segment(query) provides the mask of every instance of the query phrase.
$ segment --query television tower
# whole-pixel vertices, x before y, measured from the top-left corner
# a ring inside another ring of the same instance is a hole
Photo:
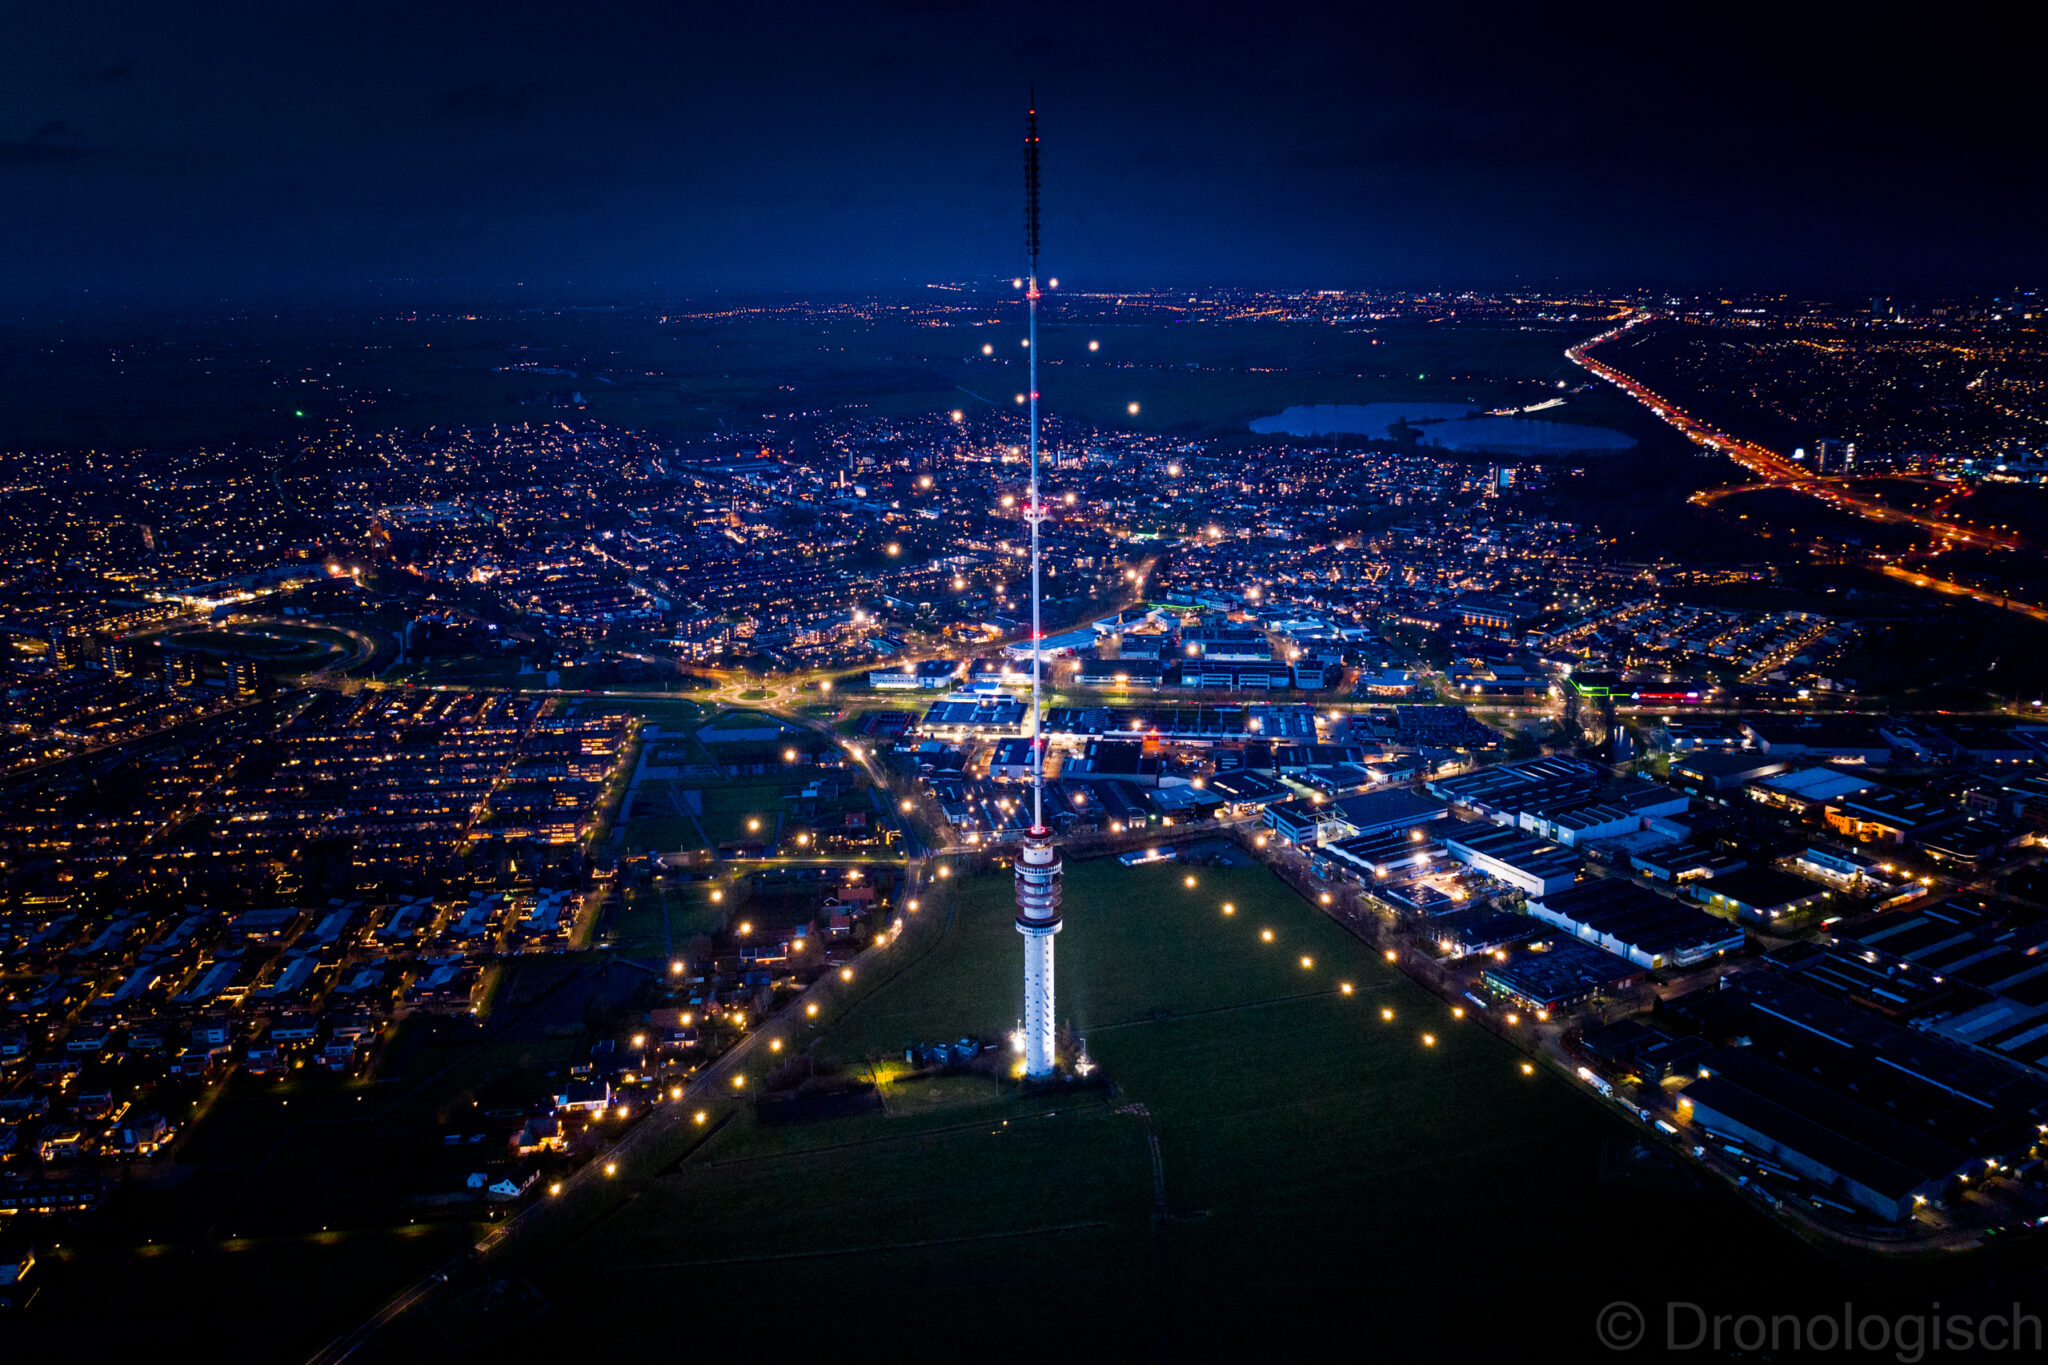
[[[1032,821],[1015,866],[1016,927],[1025,938],[1024,1071],[1031,1078],[1048,1078],[1055,1070],[1054,937],[1062,928],[1062,862],[1045,819],[1043,789],[1045,741],[1042,722],[1042,631],[1040,578],[1040,527],[1046,515],[1039,484],[1039,410],[1037,316],[1039,300],[1040,202],[1040,154],[1034,91],[1028,113],[1024,152],[1026,219],[1029,393],[1029,485],[1024,514],[1030,526],[1032,678],[1031,741]]]

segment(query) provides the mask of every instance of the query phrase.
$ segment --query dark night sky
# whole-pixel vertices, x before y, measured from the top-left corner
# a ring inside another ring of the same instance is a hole
[[[9,6],[0,43],[0,294],[19,299],[133,292],[264,297],[401,290],[420,280],[491,289],[514,281],[594,295],[869,287],[1014,273],[1019,205],[1017,154],[1026,81],[1037,81],[1049,171],[1048,269],[1073,286],[1219,282],[1329,286],[1493,283],[1514,277],[1600,284],[1754,284],[1858,290],[2036,282],[2044,256],[2043,102],[2021,69],[2033,39],[1954,6],[1906,25],[1882,7],[1597,6],[972,5],[933,0],[805,5],[306,3],[97,4]]]

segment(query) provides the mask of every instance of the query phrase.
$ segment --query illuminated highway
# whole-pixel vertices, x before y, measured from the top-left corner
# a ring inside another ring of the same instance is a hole
[[[1896,565],[1888,565],[1883,569],[1887,576],[1911,585],[1949,595],[1966,597],[1984,604],[1998,607],[2025,615],[2033,619],[2048,622],[2048,610],[2004,596],[1987,592],[1950,580],[1935,577]]]
[[[1625,373],[1590,356],[1590,351],[1657,317],[1654,313],[1640,312],[1621,325],[1566,350],[1567,359],[1616,386],[1696,444],[1722,453],[1759,478],[1759,484],[1744,486],[1750,491],[1767,487],[1782,488],[1818,498],[1836,508],[1875,522],[1913,525],[1934,535],[1940,548],[1961,547],[2000,550],[2028,549],[2028,542],[2012,533],[1899,509],[1851,492],[1847,481],[1818,476],[1764,446],[1729,435],[1692,414]],[[1698,495],[1697,501],[1710,502],[1740,489],[1725,489]]]

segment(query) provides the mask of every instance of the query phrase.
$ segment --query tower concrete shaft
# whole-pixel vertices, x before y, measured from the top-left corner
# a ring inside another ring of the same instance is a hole
[[[1049,1077],[1056,1068],[1054,938],[1062,928],[1063,862],[1048,828],[1035,827],[1027,831],[1015,868],[1016,923],[1018,932],[1026,938],[1025,969],[1024,1057],[1026,1075],[1035,1078]]]

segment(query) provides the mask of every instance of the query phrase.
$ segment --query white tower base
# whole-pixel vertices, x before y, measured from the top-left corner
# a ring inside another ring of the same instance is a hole
[[[1062,862],[1047,828],[1035,827],[1027,832],[1015,868],[1018,931],[1026,938],[1024,982],[1025,988],[1024,1035],[1026,1076],[1045,1079],[1054,1073],[1056,1060],[1054,937],[1061,929]]]
[[[1049,927],[1019,927],[1019,932],[1026,936],[1025,965],[1025,1011],[1024,1030],[1026,1075],[1035,1078],[1050,1076],[1055,1068],[1054,972],[1054,937],[1062,925],[1056,921]]]

